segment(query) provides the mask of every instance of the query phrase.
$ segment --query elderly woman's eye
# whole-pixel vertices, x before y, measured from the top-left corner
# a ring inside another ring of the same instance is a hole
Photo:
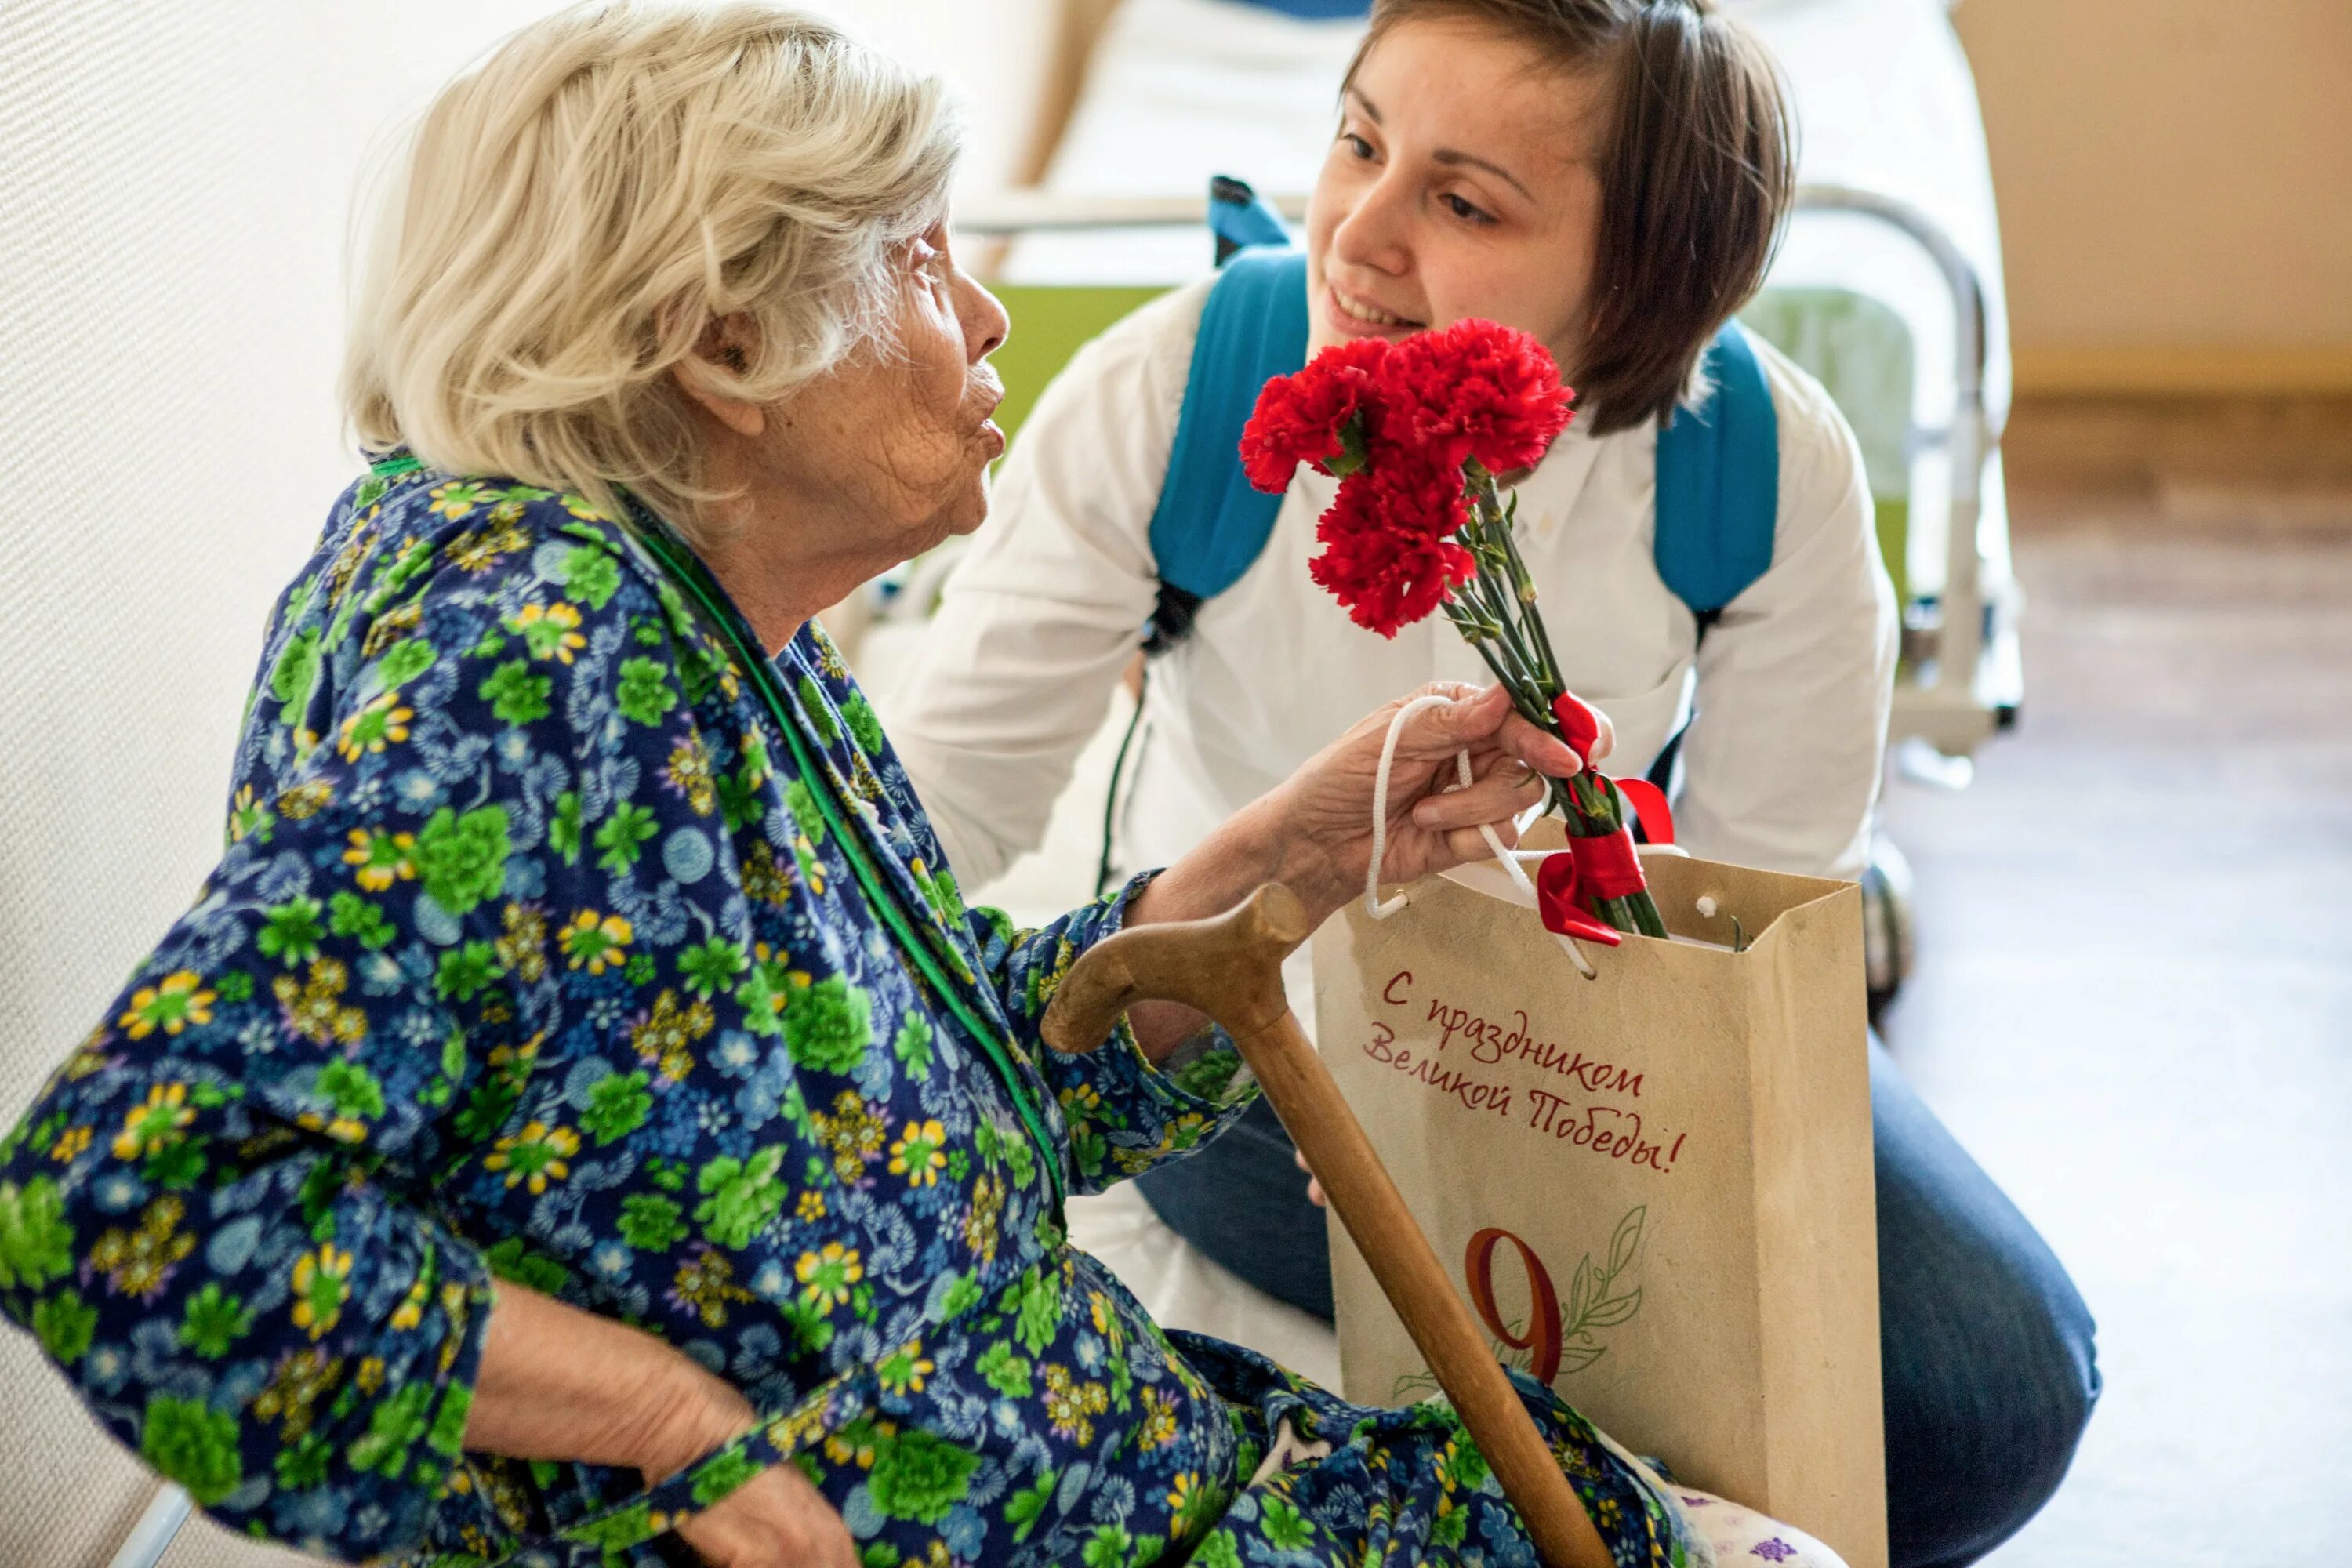
[[[951,258],[945,249],[933,246],[920,239],[911,242],[908,254],[911,269],[915,274],[936,288],[945,289],[951,281],[954,268]]]

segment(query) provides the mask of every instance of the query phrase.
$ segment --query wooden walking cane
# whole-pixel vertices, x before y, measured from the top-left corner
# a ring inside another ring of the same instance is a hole
[[[1117,933],[1083,954],[1062,981],[1043,1020],[1043,1037],[1056,1050],[1081,1054],[1100,1046],[1129,1006],[1147,1000],[1171,1000],[1208,1015],[1230,1034],[1430,1368],[1526,1525],[1549,1568],[1612,1568],[1612,1558],[1328,1071],[1288,1009],[1279,973],[1282,961],[1312,932],[1303,908],[1289,889],[1267,883],[1234,910],[1208,920],[1139,926]]]

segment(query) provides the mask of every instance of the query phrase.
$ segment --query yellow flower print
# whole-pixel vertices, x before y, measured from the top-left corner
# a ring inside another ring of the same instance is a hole
[[[495,942],[495,952],[500,963],[522,984],[534,984],[545,976],[547,929],[545,915],[533,905],[510,902],[505,906],[502,917],[502,933]]]
[[[795,861],[800,871],[813,893],[821,897],[826,892],[827,881],[823,863],[815,855],[814,847],[805,833],[795,835]]]
[[[905,1175],[910,1186],[933,1186],[947,1163],[944,1151],[945,1134],[942,1124],[936,1119],[919,1122],[908,1121],[898,1140],[890,1147],[889,1173]]]
[[[823,1193],[812,1190],[802,1193],[797,1199],[795,1208],[796,1216],[802,1221],[813,1223],[823,1219],[827,1212],[827,1202]]]
[[[855,1184],[862,1175],[866,1162],[880,1153],[887,1136],[887,1123],[868,1107],[855,1090],[842,1090],[835,1098],[832,1113],[812,1112],[811,1121],[818,1141],[833,1152],[835,1173],[845,1184]]]
[[[584,521],[611,521],[605,513],[593,505],[578,494],[566,492],[560,497],[560,502],[572,518]]]
[[[1146,1386],[1140,1393],[1141,1410],[1137,1430],[1137,1445],[1140,1451],[1147,1452],[1175,1441],[1179,1428],[1178,1411],[1175,1396],[1156,1386]]]
[[[561,1181],[569,1175],[568,1159],[577,1154],[581,1143],[577,1133],[565,1126],[551,1127],[533,1120],[519,1132],[499,1138],[484,1162],[485,1169],[505,1172],[505,1184],[510,1188],[523,1182],[533,1195],[544,1193],[551,1181]]]
[[[355,1372],[354,1380],[361,1393],[373,1394],[382,1388],[386,1366],[381,1357],[370,1356],[362,1359]]]
[[[183,970],[171,973],[154,986],[137,988],[118,1023],[133,1040],[143,1039],[159,1027],[168,1036],[177,1036],[187,1024],[205,1025],[211,1023],[211,1005],[216,999],[216,993],[202,988],[201,977],[194,972]]]
[[[341,857],[343,863],[356,867],[355,879],[361,889],[379,892],[389,889],[398,881],[414,879],[415,870],[413,859],[414,834],[353,829],[349,832],[349,845]]]
[[[896,1423],[877,1421],[869,1426],[858,1424],[826,1435],[824,1445],[825,1454],[836,1466],[854,1463],[867,1470],[873,1467],[881,1443],[897,1434]]]
[[[133,1229],[111,1228],[103,1233],[87,1258],[89,1268],[106,1277],[116,1294],[149,1300],[163,1289],[174,1266],[194,1249],[195,1237],[178,1233],[177,1226],[185,1211],[180,1198],[167,1194],[148,1204]]]
[[[695,1061],[693,1047],[715,1027],[715,1013],[707,1001],[698,999],[682,1005],[676,992],[666,987],[657,996],[646,1018],[632,1032],[631,1044],[640,1058],[655,1065],[663,1077],[672,1082],[682,1080],[691,1070]]]
[[[287,1354],[276,1366],[271,1379],[250,1406],[255,1415],[264,1421],[282,1420],[283,1437],[289,1444],[297,1442],[310,1431],[317,1402],[340,1384],[343,1363],[341,1358],[329,1358],[321,1349]]]
[[[310,781],[289,787],[278,796],[276,804],[278,813],[292,822],[306,820],[332,802],[334,795],[333,785],[323,781]],[[314,735],[304,749],[314,748],[318,741]]]
[[[341,1307],[349,1293],[348,1277],[352,1264],[352,1254],[329,1243],[296,1260],[292,1276],[292,1290],[295,1300],[291,1315],[295,1326],[307,1330],[314,1342],[322,1338],[339,1322]]]
[[[399,691],[383,692],[342,723],[337,750],[346,762],[356,762],[366,753],[381,753],[390,744],[404,742],[408,735],[407,724],[415,716],[412,709],[402,704]]]
[[[837,1242],[827,1242],[820,1251],[804,1252],[795,1264],[795,1278],[803,1285],[803,1300],[806,1306],[827,1312],[851,1300],[851,1288],[864,1278],[860,1253]]]
[[[422,598],[413,600],[384,612],[372,625],[362,644],[362,657],[371,659],[378,658],[405,634],[416,627],[422,621]],[[403,559],[406,559],[409,551],[404,549]],[[415,547],[418,542],[411,541],[411,546]]]
[[[93,1128],[85,1124],[68,1128],[59,1137],[50,1150],[50,1158],[58,1163],[69,1163],[86,1151],[93,1140]]]
[[[491,517],[493,527],[470,531],[452,542],[447,553],[452,563],[473,576],[492,568],[502,557],[528,546],[529,537],[521,529],[511,526],[511,520],[499,519],[495,509]]]
[[[852,793],[864,801],[877,804],[882,799],[883,791],[879,778],[869,763],[862,753],[852,752],[850,784]]]
[[[970,1210],[964,1221],[963,1235],[967,1247],[986,1264],[993,1264],[998,1251],[1000,1224],[1005,1191],[1003,1180],[992,1173],[982,1174],[973,1184]]]
[[[1213,1490],[1201,1484],[1197,1473],[1188,1470],[1177,1474],[1167,1496],[1168,1503],[1180,1531],[1189,1527],[1199,1514],[1212,1505]]]
[[[440,1300],[447,1331],[443,1339],[437,1361],[438,1370],[444,1375],[449,1373],[467,1342],[466,1327],[470,1318],[468,1287],[462,1282],[444,1282],[440,1289]]]
[[[1104,1384],[1076,1381],[1067,1367],[1049,1363],[1042,1370],[1045,1391],[1045,1405],[1050,1426],[1057,1433],[1083,1447],[1090,1446],[1094,1433],[1091,1417],[1108,1408],[1108,1394]]]
[[[779,863],[772,848],[764,838],[756,841],[740,862],[741,885],[747,898],[776,907],[782,907],[789,901],[793,887],[793,871],[790,866]]]
[[[431,1291],[430,1282],[421,1278],[413,1285],[391,1317],[388,1324],[393,1330],[405,1331],[413,1331],[420,1325]]]
[[[329,568],[325,587],[326,597],[330,604],[338,604],[350,586],[360,566],[375,546],[378,528],[372,525],[356,530]]]
[[[295,1120],[298,1125],[310,1131],[322,1132],[327,1137],[346,1144],[359,1144],[366,1140],[369,1131],[365,1122],[351,1116],[339,1114],[331,1119],[314,1110],[299,1112]]]
[[[690,733],[674,743],[664,769],[664,776],[669,786],[682,796],[698,816],[709,816],[716,807],[716,790],[709,752],[698,733]]]
[[[738,749],[740,782],[745,789],[756,789],[771,776],[765,740],[757,729],[746,729],[742,732]]]
[[[821,1401],[813,1407],[791,1412],[770,1424],[766,1431],[771,1443],[785,1453],[794,1453],[818,1440],[827,1419],[827,1408]]]
[[[430,513],[459,521],[467,516],[486,500],[489,493],[488,487],[472,481],[449,481],[435,487],[430,492],[431,503]]]
[[[621,915],[603,916],[593,910],[579,910],[560,940],[572,969],[585,967],[592,976],[625,963],[628,956],[626,949],[634,936],[633,926]]]
[[[187,1104],[187,1085],[178,1082],[151,1086],[145,1103],[126,1112],[123,1127],[110,1144],[115,1158],[128,1162],[142,1158],[178,1141],[183,1129],[194,1121],[196,1111]],[[85,1129],[84,1145],[89,1141]]]
[[[672,1296],[679,1304],[695,1309],[707,1327],[722,1327],[728,1320],[727,1302],[748,1302],[755,1300],[751,1293],[733,1282],[733,1266],[724,1255],[706,1246],[680,1265],[674,1277]]]
[[[59,1070],[60,1082],[79,1082],[102,1069],[109,1060],[105,1048],[112,1037],[108,1027],[102,1021],[86,1036]]]
[[[234,800],[228,824],[228,839],[233,845],[258,833],[264,843],[268,841],[276,817],[267,807],[257,805],[254,787],[249,784],[239,786]]]
[[[876,1369],[881,1384],[895,1394],[920,1393],[925,1385],[925,1380],[935,1369],[933,1362],[922,1356],[920,1342],[916,1340],[884,1359]]]
[[[533,658],[552,658],[568,667],[575,652],[586,647],[586,639],[577,630],[583,621],[578,609],[571,605],[560,601],[551,605],[529,604],[507,623],[523,640]]]
[[[311,961],[307,982],[299,982],[291,974],[281,974],[273,981],[272,990],[285,1011],[289,1025],[300,1036],[320,1044],[354,1044],[366,1037],[367,1016],[361,1009],[343,1005],[341,999],[348,983],[348,968],[339,960],[322,957]]]

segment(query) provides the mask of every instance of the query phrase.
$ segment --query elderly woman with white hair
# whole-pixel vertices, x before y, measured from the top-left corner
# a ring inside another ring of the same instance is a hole
[[[373,468],[335,503],[316,553],[278,603],[236,763],[226,848],[214,874],[0,1148],[0,1297],[104,1423],[227,1524],[320,1552],[447,1564],[706,1561],[739,1564],[1360,1561],[1368,1552],[1526,1563],[1533,1549],[1448,1408],[1359,1409],[1239,1348],[1161,1331],[1103,1268],[1066,1244],[1062,1203],[1196,1146],[1245,1105],[1231,1047],[1197,1016],[1160,1004],[1087,1057],[1042,1049],[1037,1021],[1073,957],[1121,926],[1213,913],[1274,877],[1326,913],[1365,879],[1378,713],[1175,866],[1034,931],[969,910],[877,719],[811,616],[856,582],[983,518],[1003,312],[950,258],[942,219],[958,132],[937,88],[802,16],[741,3],[691,11],[577,9],[529,28],[444,92],[425,121],[356,319],[345,394]],[[1384,867],[1401,879],[1454,864],[1576,758],[1480,692],[1405,729]],[[1556,1398],[1521,1391],[1618,1563],[1683,1563],[1693,1551],[1680,1503]],[[1466,747],[1480,782],[1443,795],[1438,769]]]

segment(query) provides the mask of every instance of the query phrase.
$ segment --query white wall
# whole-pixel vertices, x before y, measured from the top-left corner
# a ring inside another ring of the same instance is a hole
[[[2001,205],[2020,385],[2032,391],[2352,391],[2352,4],[2333,0],[1967,0],[1953,16],[1976,74]]]
[[[218,850],[232,740],[269,603],[307,555],[330,502],[357,469],[332,413],[349,204],[362,160],[454,70],[498,37],[552,6],[530,0],[5,0],[0,14],[0,1127],[13,1121],[49,1069],[92,1025],[123,973],[189,900]],[[104,1562],[149,1491],[142,1471],[100,1436],[23,1335],[0,1331],[0,1564],[55,1568]],[[958,77],[973,107],[972,178],[992,181],[1016,154],[1040,71],[1049,6],[1031,0],[875,0],[831,7],[906,58]],[[169,1561],[227,1563],[258,1555],[217,1531],[190,1530]]]

